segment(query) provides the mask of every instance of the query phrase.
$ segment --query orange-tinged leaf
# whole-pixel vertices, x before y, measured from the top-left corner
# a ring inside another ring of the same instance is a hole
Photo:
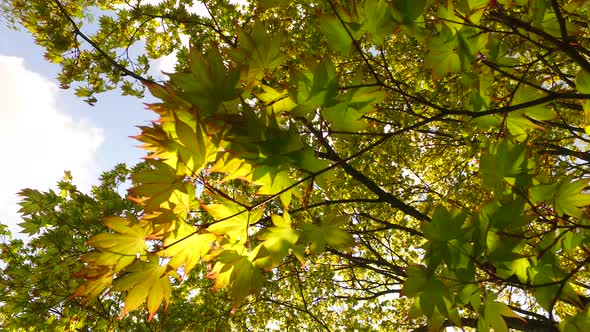
[[[86,302],[91,299],[99,295],[105,291],[112,283],[113,279],[113,271],[107,268],[87,268],[80,273],[76,274],[76,276],[88,279],[82,284],[76,290],[71,296],[71,298],[78,297],[85,297],[84,302]]]
[[[161,304],[164,298],[164,288],[161,282],[155,282],[148,293],[146,305],[149,313],[148,321],[151,321],[155,313]]]
[[[211,270],[206,276],[209,279],[215,279],[215,282],[211,290],[214,292],[220,289],[227,287],[230,283],[231,272],[233,269],[232,265],[217,261]]]

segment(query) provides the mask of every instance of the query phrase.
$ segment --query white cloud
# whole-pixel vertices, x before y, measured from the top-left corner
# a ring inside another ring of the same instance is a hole
[[[177,51],[173,51],[173,52],[156,60],[153,60],[153,65],[152,63],[151,68],[155,68],[155,71],[153,72],[150,71],[150,74],[158,78],[158,79],[167,80],[167,76],[163,73],[175,73],[175,67],[177,60]]]
[[[21,219],[17,213],[18,191],[24,188],[44,190],[55,187],[56,182],[63,176],[64,170],[70,170],[79,189],[87,191],[99,175],[95,160],[96,152],[103,140],[103,131],[84,120],[76,120],[59,110],[57,98],[58,87],[46,78],[26,68],[22,58],[4,56],[0,55],[0,117],[0,139],[1,145],[0,156],[0,222],[7,224],[15,236]]]
[[[166,80],[167,76],[161,73],[175,73],[175,66],[177,62],[177,52],[176,50],[171,53],[156,60],[151,60],[153,61],[150,67],[154,68],[154,72],[150,71],[149,75],[150,74],[160,79]],[[190,38],[187,34],[179,34],[179,38],[183,47],[189,48]]]
[[[210,17],[209,13],[206,6],[201,2],[199,1],[194,1],[192,5],[190,6],[185,6],[188,13],[194,14],[205,17]]]

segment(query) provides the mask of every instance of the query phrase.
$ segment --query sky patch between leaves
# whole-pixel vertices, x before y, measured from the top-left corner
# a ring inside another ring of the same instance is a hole
[[[2,166],[0,166],[0,180],[2,187],[0,194],[0,222],[7,224],[15,236],[20,228],[15,225],[21,222],[17,214],[18,202],[17,192],[24,188],[45,189],[55,187],[56,180],[62,177],[65,170],[70,170],[79,188],[87,191],[100,173],[96,163],[97,151],[104,139],[103,130],[85,120],[75,120],[59,108],[58,87],[47,78],[28,69],[22,58],[0,55],[0,96],[1,104],[0,139],[2,143]]]

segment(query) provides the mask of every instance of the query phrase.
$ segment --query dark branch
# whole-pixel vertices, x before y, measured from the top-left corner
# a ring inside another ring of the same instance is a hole
[[[112,58],[93,41],[81,31],[76,23],[73,19],[69,14],[65,8],[58,0],[54,0],[59,9],[62,14],[71,24],[73,28],[75,35],[80,37],[87,42],[104,58],[114,67],[121,72],[126,75],[134,78],[140,81],[145,84],[158,84],[153,81],[143,77],[130,70],[116,61],[116,60]]]

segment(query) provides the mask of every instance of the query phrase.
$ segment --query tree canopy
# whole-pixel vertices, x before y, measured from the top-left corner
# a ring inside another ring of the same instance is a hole
[[[499,331],[584,331],[590,329],[590,220],[588,187],[590,154],[590,3],[578,0],[332,0],[312,1],[261,0],[238,4],[225,0],[203,1],[205,12],[198,14],[191,0],[136,1],[2,0],[7,22],[25,27],[46,50],[46,60],[61,64],[60,83],[93,104],[105,90],[120,88],[123,93],[142,97],[145,88],[160,101],[147,106],[160,117],[136,137],[146,151],[145,163],[133,172],[127,202],[117,195],[88,197],[73,191],[63,196],[24,190],[23,211],[25,217],[24,230],[39,234],[29,245],[7,244],[2,259],[12,267],[19,261],[14,252],[43,253],[52,259],[24,264],[22,269],[53,266],[69,273],[61,291],[72,295],[72,300],[58,299],[60,311],[83,302],[105,320],[105,329],[126,329],[122,324],[143,321],[146,327],[185,329],[198,310],[232,322],[222,326],[200,325],[203,329],[388,330],[436,331],[449,326]],[[163,82],[147,75],[153,60],[172,53],[177,57],[176,70]],[[7,275],[8,291],[21,293],[2,302],[26,302],[26,295],[35,301],[35,286],[15,283]],[[63,250],[42,247],[54,233],[65,239]],[[62,204],[57,211],[32,202],[37,198]],[[17,317],[26,315],[25,306],[3,306]],[[195,290],[209,282],[214,294]],[[90,215],[83,220],[73,211],[87,211]],[[182,44],[183,35],[191,38],[188,48]]]

